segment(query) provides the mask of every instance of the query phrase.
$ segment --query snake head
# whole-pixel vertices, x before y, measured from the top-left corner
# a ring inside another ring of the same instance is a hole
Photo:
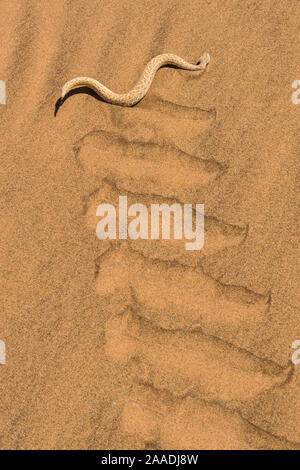
[[[209,53],[204,53],[200,58],[197,64],[198,66],[198,64],[203,66],[203,69],[205,69],[207,65],[208,65],[210,61],[210,57]]]

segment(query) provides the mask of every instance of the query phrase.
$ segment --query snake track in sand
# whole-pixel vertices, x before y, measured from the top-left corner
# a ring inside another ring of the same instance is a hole
[[[62,89],[61,99],[62,99],[72,90],[81,87],[88,87],[95,91],[104,101],[121,106],[127,106],[129,107],[134,105],[144,98],[151,85],[155,75],[159,68],[166,65],[172,65],[184,70],[197,71],[204,71],[210,60],[210,57],[208,53],[204,53],[196,65],[187,62],[178,56],[173,54],[166,53],[154,57],[148,62],[136,84],[129,92],[122,94],[115,93],[98,81],[92,78],[86,77],[77,77],[65,83]]]

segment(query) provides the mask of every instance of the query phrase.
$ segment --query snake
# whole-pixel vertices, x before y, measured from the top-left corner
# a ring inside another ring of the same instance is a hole
[[[157,71],[162,67],[167,65],[171,65],[181,69],[192,71],[204,71],[210,61],[210,57],[208,53],[203,54],[195,65],[186,61],[177,55],[168,53],[164,53],[154,57],[148,62],[135,85],[129,92],[122,94],[115,93],[104,85],[95,79],[87,77],[77,77],[66,82],[62,88],[61,99],[62,101],[70,91],[82,87],[87,87],[93,90],[100,98],[106,102],[116,105],[129,107],[133,106],[143,99],[147,93],[149,89]]]

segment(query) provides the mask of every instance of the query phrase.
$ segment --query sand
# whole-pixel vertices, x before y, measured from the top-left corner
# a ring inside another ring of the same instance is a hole
[[[300,365],[291,364],[292,342],[300,338],[299,301],[299,221],[299,107],[291,102],[293,80],[300,79],[298,42],[300,13],[297,0],[285,1],[138,1],[54,0],[47,2],[4,0],[0,6],[0,79],[6,83],[6,104],[0,104],[1,141],[0,340],[6,341],[6,365],[0,365],[0,449],[300,449]],[[205,242],[203,251],[187,252],[179,241],[99,241],[95,234],[97,202],[115,202],[121,193],[136,202],[148,205],[157,202],[205,203]],[[206,50],[212,60],[204,74],[165,67],[158,71],[147,97],[132,109],[105,104],[86,89],[71,95],[59,106],[60,88],[69,79],[83,75],[94,77],[118,93],[130,90],[147,62],[155,55],[168,51],[195,63]]]

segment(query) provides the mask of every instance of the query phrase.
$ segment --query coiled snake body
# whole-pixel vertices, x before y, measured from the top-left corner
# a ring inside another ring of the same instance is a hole
[[[136,84],[129,92],[122,94],[115,93],[98,81],[92,78],[86,77],[78,77],[66,82],[62,89],[61,99],[63,99],[67,93],[76,88],[83,87],[88,87],[94,90],[104,101],[121,106],[132,106],[139,102],[146,94],[150,87],[156,73],[158,69],[165,65],[173,65],[181,69],[193,71],[204,71],[210,60],[210,57],[208,53],[203,54],[196,65],[187,62],[183,59],[176,55],[165,53],[157,56],[151,59],[146,66]]]

